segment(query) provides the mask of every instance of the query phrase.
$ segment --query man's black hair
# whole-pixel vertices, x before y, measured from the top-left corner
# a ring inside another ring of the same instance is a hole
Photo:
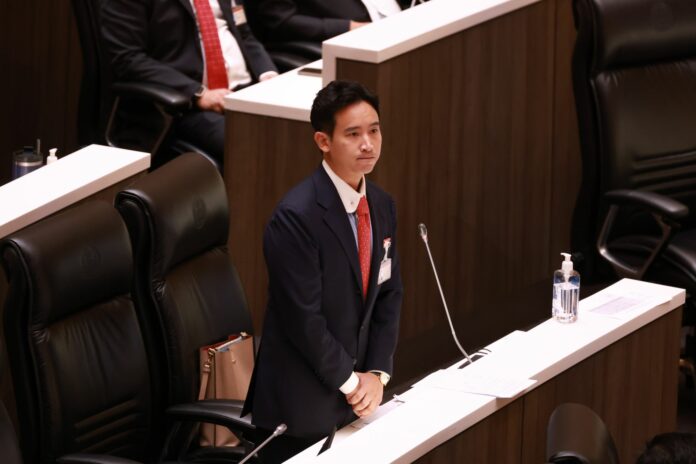
[[[311,123],[315,131],[320,131],[332,136],[335,126],[335,117],[336,113],[353,104],[364,101],[371,105],[379,116],[379,102],[378,97],[371,92],[364,86],[358,82],[337,80],[331,82],[324,88],[318,92],[312,106],[310,117]]]

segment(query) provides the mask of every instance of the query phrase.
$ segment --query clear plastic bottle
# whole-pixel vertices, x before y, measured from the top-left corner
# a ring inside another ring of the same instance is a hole
[[[553,283],[552,317],[556,320],[563,323],[571,323],[577,320],[580,284],[580,274],[573,269],[573,264],[570,253],[561,253],[564,258],[560,269],[554,272]]]
[[[54,162],[56,162],[58,159],[56,155],[57,151],[57,148],[53,148],[49,150],[49,156],[47,156],[46,161],[46,165],[51,164]]]

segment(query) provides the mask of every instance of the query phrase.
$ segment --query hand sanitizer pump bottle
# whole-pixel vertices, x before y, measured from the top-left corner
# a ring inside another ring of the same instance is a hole
[[[573,264],[570,253],[561,253],[564,258],[560,269],[554,272],[553,283],[552,317],[556,320],[563,323],[570,323],[576,321],[578,308],[580,284],[580,276],[578,272],[573,269]]]

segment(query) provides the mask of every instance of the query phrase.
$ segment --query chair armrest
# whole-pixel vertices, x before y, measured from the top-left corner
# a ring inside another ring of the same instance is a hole
[[[126,97],[135,97],[150,100],[166,109],[169,113],[183,111],[189,108],[191,104],[191,99],[182,93],[171,88],[154,84],[133,82],[118,82],[113,84],[112,89],[115,95]]]
[[[627,205],[639,206],[649,211],[669,218],[676,221],[685,218],[689,215],[689,208],[681,202],[654,192],[635,190],[614,190],[605,193],[605,197],[611,204],[615,204],[620,206]]]
[[[60,457],[56,462],[60,464],[140,464],[139,462],[124,458],[112,456],[95,454],[80,453],[78,454],[71,454]]]
[[[610,206],[597,240],[597,249],[602,257],[608,261],[620,277],[642,280],[653,262],[667,245],[675,230],[679,229],[679,220],[685,218],[689,215],[689,208],[681,202],[654,192],[635,190],[614,190],[605,193],[604,198],[609,202]],[[608,244],[612,229],[620,207],[628,205],[641,208],[652,214],[661,231],[661,236],[658,242],[642,265],[637,267],[626,262],[610,250]]]
[[[139,150],[150,151],[154,158],[159,151],[160,146],[168,134],[174,117],[189,109],[192,103],[190,98],[184,94],[171,88],[154,84],[135,82],[117,82],[112,85],[112,91],[115,97],[105,131],[105,138],[108,145],[117,147],[122,146],[114,136],[118,110],[122,97],[146,101],[152,104],[162,116],[162,127],[152,146],[147,148],[139,147]]]
[[[243,405],[243,401],[229,400],[202,400],[197,402],[176,405],[167,409],[167,413],[173,420],[212,423],[232,428],[237,430],[253,432],[257,429],[252,425],[249,417],[242,418],[241,413]]]
[[[168,408],[166,412],[173,424],[165,441],[160,460],[181,460],[186,454],[189,449],[191,441],[195,436],[196,425],[201,422],[222,425],[232,430],[240,441],[245,453],[250,451],[253,447],[253,443],[256,439],[256,428],[251,424],[249,416],[244,419],[240,417],[243,405],[243,401],[227,400],[203,400],[190,403],[176,405]]]
[[[265,44],[265,47],[280,72],[285,72],[305,65],[321,58],[321,43],[302,41],[289,41],[287,42],[274,42]]]

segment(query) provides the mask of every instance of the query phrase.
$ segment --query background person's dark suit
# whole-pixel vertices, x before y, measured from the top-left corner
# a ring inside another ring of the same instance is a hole
[[[271,430],[281,422],[287,423],[289,436],[319,438],[328,435],[334,426],[341,426],[354,418],[351,408],[339,388],[349,377],[352,371],[380,370],[391,374],[398,331],[399,312],[403,293],[396,250],[396,213],[393,199],[372,183],[367,183],[367,196],[370,206],[373,249],[367,299],[363,302],[356,240],[337,190],[324,169],[320,168],[288,193],[274,212],[264,235],[264,249],[269,275],[269,299],[255,372],[245,408],[251,408],[255,425]],[[377,281],[380,262],[384,256],[383,240],[391,237],[392,278],[378,287]]]
[[[172,88],[192,97],[202,84],[203,74],[203,54],[196,20],[190,0],[102,0],[102,31],[107,49],[112,59],[112,69],[117,80],[152,83]],[[240,47],[248,70],[254,81],[264,72],[277,70],[268,55],[247,24],[236,27],[231,8],[231,0],[218,0],[230,30]],[[190,111],[197,116],[205,112],[204,118],[216,120],[224,128],[223,116],[208,112]],[[202,126],[213,121],[202,121]]]
[[[319,42],[348,31],[351,20],[361,22],[369,22],[370,18],[367,10],[360,0],[246,0],[253,14],[253,25],[264,42],[279,42],[285,40],[303,40]]]

